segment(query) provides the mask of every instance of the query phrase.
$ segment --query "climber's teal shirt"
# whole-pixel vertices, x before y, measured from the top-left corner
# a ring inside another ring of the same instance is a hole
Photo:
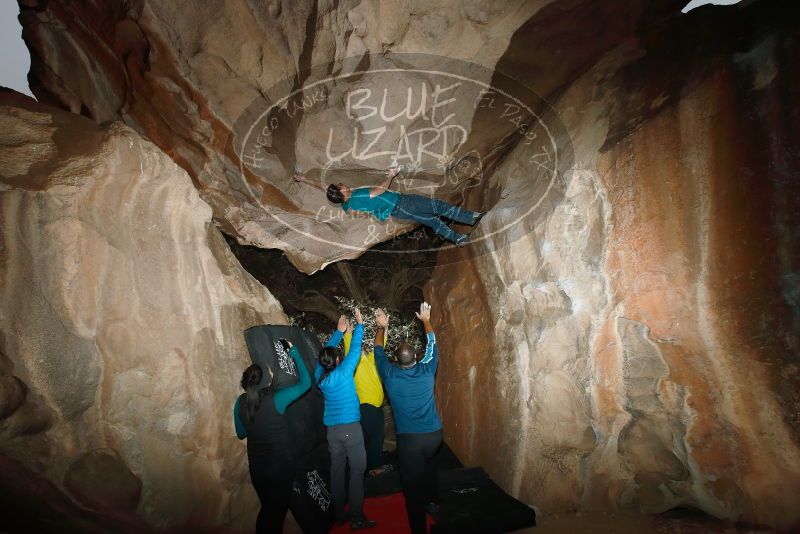
[[[362,187],[354,190],[348,200],[342,204],[342,208],[348,213],[350,210],[370,213],[380,220],[385,221],[391,214],[397,204],[400,194],[393,191],[387,191],[374,197],[370,197],[370,188],[366,187]]]
[[[441,420],[435,405],[434,396],[434,384],[438,363],[438,348],[435,336],[432,332],[427,334],[427,343],[424,356],[418,363],[409,368],[401,368],[389,362],[383,346],[374,345],[375,362],[391,403],[395,421],[396,430],[398,434],[434,432],[442,428]]]
[[[288,405],[298,398],[309,389],[311,384],[309,373],[296,346],[292,346],[290,350],[290,354],[298,371],[298,382],[292,386],[286,387],[275,392],[274,399],[275,408],[280,415],[284,414]],[[240,416],[240,400],[244,397],[240,396],[236,401],[234,408],[234,420],[237,437],[243,440],[247,435],[246,428]]]
[[[325,426],[331,426],[360,422],[360,403],[355,389],[354,374],[361,357],[363,334],[363,324],[356,324],[351,338],[350,349],[342,362],[321,380],[324,371],[318,362],[315,371],[315,378],[324,397],[324,414],[323,421]],[[337,329],[324,346],[337,347],[344,335]]]

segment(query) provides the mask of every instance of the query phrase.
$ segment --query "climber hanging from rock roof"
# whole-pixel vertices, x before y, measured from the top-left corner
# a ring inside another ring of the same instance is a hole
[[[420,195],[399,193],[388,189],[400,170],[400,166],[392,166],[386,172],[386,178],[379,186],[352,188],[341,183],[328,185],[326,189],[320,182],[310,179],[300,172],[294,173],[294,180],[324,190],[330,202],[341,205],[344,212],[357,211],[371,214],[381,221],[387,220],[390,216],[397,219],[415,222],[432,228],[438,235],[460,247],[469,243],[469,235],[456,232],[442,218],[450,219],[455,222],[472,226],[478,223],[484,213],[466,210],[442,200]]]

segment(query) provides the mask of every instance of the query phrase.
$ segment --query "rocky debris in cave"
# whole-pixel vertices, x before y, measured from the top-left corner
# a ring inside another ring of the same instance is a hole
[[[327,336],[345,308],[341,301],[348,301],[359,304],[367,309],[382,308],[396,318],[412,319],[424,297],[423,290],[436,264],[437,250],[443,241],[428,228],[420,227],[414,231],[372,248],[357,259],[340,261],[309,276],[296,269],[281,251],[241,245],[233,237],[225,236],[229,246],[244,268],[268,289],[279,300],[284,311],[294,323]]]

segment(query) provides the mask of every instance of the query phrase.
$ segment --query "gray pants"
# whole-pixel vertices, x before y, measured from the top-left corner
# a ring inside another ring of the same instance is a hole
[[[331,480],[332,492],[336,521],[345,520],[345,502],[349,503],[349,514],[351,519],[358,519],[363,517],[364,481],[364,475],[366,468],[366,454],[362,429],[359,422],[327,427],[327,437],[331,459]],[[349,495],[345,501],[345,462],[349,462],[350,473],[349,480]]]

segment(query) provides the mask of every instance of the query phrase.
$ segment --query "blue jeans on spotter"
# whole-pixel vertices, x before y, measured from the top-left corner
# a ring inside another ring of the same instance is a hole
[[[466,210],[438,199],[412,194],[401,194],[391,216],[398,219],[411,221],[431,227],[437,234],[450,241],[455,242],[463,235],[450,228],[441,218],[442,217],[464,224],[471,225],[475,224],[479,213]]]

